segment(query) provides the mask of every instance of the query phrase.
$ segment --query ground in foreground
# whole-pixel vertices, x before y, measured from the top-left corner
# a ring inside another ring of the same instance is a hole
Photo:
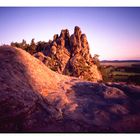
[[[0,131],[3,132],[140,132],[140,86],[128,85],[116,83],[105,84],[101,83],[96,83],[84,81],[73,77],[64,76],[56,73],[47,68],[44,64],[29,54],[22,50],[10,47],[1,47],[0,50]]]

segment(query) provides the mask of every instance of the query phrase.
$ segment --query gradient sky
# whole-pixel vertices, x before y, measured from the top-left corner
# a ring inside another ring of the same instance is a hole
[[[60,8],[56,7],[50,8],[52,7],[36,8],[25,8],[17,7],[19,8],[3,7],[0,8],[0,44],[9,44],[13,41],[21,42],[23,38],[29,43],[33,37],[37,41],[47,41],[53,38],[53,35],[57,33],[60,34],[61,29],[65,29],[65,28],[69,29],[71,35],[72,34],[75,26],[77,25],[81,28],[82,32],[86,34],[87,36],[90,47],[90,51],[92,55],[99,54],[101,60],[112,60],[119,59],[117,60],[134,59],[140,59],[140,8],[114,8],[112,7],[108,8],[98,7],[86,8],[82,7],[76,8],[70,8],[66,7]]]

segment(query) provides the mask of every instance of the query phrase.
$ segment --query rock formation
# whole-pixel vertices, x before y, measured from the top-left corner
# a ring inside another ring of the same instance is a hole
[[[46,67],[42,62],[23,50],[18,48],[8,47],[0,47],[0,132],[140,132],[140,86],[129,85],[111,84],[106,85],[102,83],[95,83],[86,81],[76,78],[62,75],[55,72]],[[78,34],[81,32],[76,32],[75,39]],[[62,32],[61,36],[66,35]],[[43,56],[40,52],[39,56]],[[57,34],[56,36],[53,38],[57,38]],[[77,52],[73,50],[74,53]]]
[[[94,63],[94,59],[91,56],[89,50],[89,46],[86,35],[84,34],[82,34],[81,30],[77,25],[74,30],[74,35],[73,33],[70,37],[69,31],[66,29],[61,31],[60,36],[58,34],[54,35],[53,40],[46,43],[44,43],[38,42],[37,47],[37,52],[34,56],[40,59],[47,66],[51,69],[59,73],[66,75],[78,77],[82,79],[83,79],[96,82],[97,81],[101,81],[102,79],[100,72],[97,67]],[[43,53],[44,55],[44,59],[42,59],[43,57]],[[42,52],[42,54],[39,53]]]

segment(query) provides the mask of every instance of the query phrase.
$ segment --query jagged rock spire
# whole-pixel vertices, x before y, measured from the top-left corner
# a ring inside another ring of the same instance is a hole
[[[53,70],[58,72],[59,73],[74,76],[84,79],[92,81],[98,81],[102,80],[102,77],[96,65],[93,63],[94,61],[90,54],[88,41],[86,35],[81,31],[80,27],[76,26],[75,25],[74,32],[72,35],[69,34],[69,30],[67,29],[62,29],[60,35],[56,34],[53,36],[53,40],[48,42],[46,48],[42,51],[45,56],[43,62],[49,67]]]

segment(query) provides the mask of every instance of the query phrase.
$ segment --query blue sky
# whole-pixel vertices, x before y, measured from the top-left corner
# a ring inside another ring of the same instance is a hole
[[[110,60],[119,59],[117,60],[132,59],[140,59],[140,8],[133,8],[129,7],[125,8],[121,7],[122,8],[106,7],[86,7],[88,8],[80,7],[71,8],[69,7],[43,7],[45,8],[39,7],[32,7],[26,8],[20,7],[16,8],[12,7],[0,7],[0,44],[10,44],[10,42],[15,41],[21,42],[23,38],[28,42],[30,42],[32,38],[35,38],[35,41],[47,41],[53,38],[53,35],[57,33],[60,34],[61,29],[65,29],[65,28],[69,29],[71,35],[73,33],[74,27],[76,25],[80,27],[83,33],[86,33],[90,47],[90,51],[92,55],[99,54],[101,60],[107,59]]]

